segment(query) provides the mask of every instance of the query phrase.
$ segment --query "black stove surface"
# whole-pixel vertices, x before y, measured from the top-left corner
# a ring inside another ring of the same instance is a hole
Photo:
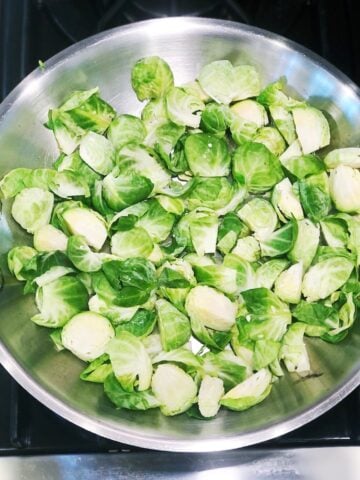
[[[28,73],[38,65],[39,60],[45,60],[70,45],[97,32],[136,21],[166,16],[187,15],[217,18],[247,23],[278,33],[298,42],[318,53],[334,64],[360,85],[360,57],[359,2],[355,0],[0,0],[0,101]],[[139,449],[101,438],[71,424],[46,408],[27,393],[0,367],[0,454],[17,454],[135,451]],[[359,389],[329,412],[305,426],[291,433],[261,445],[268,448],[301,446],[360,445],[360,393]]]

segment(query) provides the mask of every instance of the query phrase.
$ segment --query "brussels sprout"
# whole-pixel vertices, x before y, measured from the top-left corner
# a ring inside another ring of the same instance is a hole
[[[146,177],[151,180],[151,181],[154,186],[154,192],[161,192],[164,187],[168,185],[171,179],[170,175],[168,173],[160,164],[155,157],[150,154],[146,148],[132,144],[124,146],[119,152],[118,157],[118,165],[120,174],[123,173],[127,174],[134,173]]]
[[[153,364],[165,362],[169,362],[179,364],[182,368],[190,367],[190,371],[192,368],[199,369],[202,367],[203,361],[202,357],[197,356],[190,350],[185,346],[172,351],[166,352],[160,351],[152,360]]]
[[[289,263],[287,259],[279,259],[275,258],[266,262],[259,267],[256,271],[256,287],[259,288],[263,287],[264,288],[271,289],[279,275],[280,275],[282,271],[286,269]]]
[[[120,332],[125,331],[129,332],[137,337],[142,338],[147,336],[151,334],[154,329],[155,325],[157,321],[156,317],[155,312],[143,309],[139,309],[129,321],[122,322],[117,326],[116,331],[116,336]]]
[[[145,145],[151,139],[155,130],[161,125],[167,123],[169,119],[167,115],[166,102],[165,98],[160,98],[151,100],[146,104],[141,113],[141,119],[144,125],[147,132],[147,136],[145,140]]]
[[[232,389],[223,396],[220,403],[224,406],[232,410],[239,411],[245,410],[263,401],[269,394],[271,390],[271,384],[272,376],[268,369],[262,369],[251,376]]]
[[[90,190],[88,185],[85,179],[78,174],[70,171],[64,171],[62,172],[57,172],[54,177],[49,183],[50,190],[58,196],[65,199],[76,196],[90,197]]]
[[[254,232],[257,239],[267,238],[276,228],[278,221],[276,213],[270,202],[262,198],[254,198],[247,203],[238,211],[238,215],[243,222]]]
[[[63,327],[61,338],[63,346],[70,351],[76,356],[82,360],[87,361],[92,361],[104,354],[108,343],[114,336],[114,330],[108,319],[98,314],[89,311],[85,311],[73,316],[67,324]]]
[[[163,209],[163,208],[157,200],[154,199],[149,201],[149,207],[143,216],[142,215],[135,225],[144,229],[149,235],[153,242],[161,242],[165,240],[169,235],[172,229],[175,219],[174,215],[170,213]]]
[[[346,166],[354,168],[360,168],[360,148],[349,147],[347,148],[342,148],[333,150],[326,155],[324,159],[324,162],[327,168],[328,169],[332,169],[342,165],[342,166]]]
[[[235,322],[236,312],[236,305],[231,302],[227,297],[214,289],[206,286],[195,286],[189,293],[187,297],[185,307],[187,312],[191,319],[196,318],[206,327],[221,331],[228,331]]]
[[[248,236],[243,238],[238,239],[236,244],[231,253],[249,262],[254,262],[260,258],[260,247],[259,243],[253,236]]]
[[[291,143],[285,151],[281,154],[279,158],[282,165],[286,168],[286,161],[294,157],[299,157],[303,155],[299,141],[296,139],[295,141]]]
[[[243,65],[235,67],[227,60],[216,61],[204,66],[200,72],[198,80],[203,90],[214,100],[219,103],[228,104],[236,100],[241,100],[258,95],[260,88],[260,82],[258,74],[253,66]]]
[[[360,172],[357,170],[345,165],[340,165],[331,171],[329,184],[331,197],[337,209],[342,212],[360,212]]]
[[[331,207],[331,201],[329,189],[329,181],[326,173],[324,172],[317,175],[312,175],[300,181],[299,186],[300,197],[301,203],[306,214],[309,218],[315,222],[317,222],[327,216]]]
[[[336,257],[336,256],[322,261],[312,266],[304,276],[302,287],[302,292],[309,302],[316,301],[320,299],[324,299],[344,285],[349,278],[351,273],[354,268],[354,264],[349,260],[343,257]]]
[[[299,179],[303,179],[311,175],[316,175],[321,173],[325,171],[325,166],[322,160],[318,156],[311,154],[306,155],[294,156],[286,159],[281,158],[281,162],[284,167],[291,173]]]
[[[202,113],[201,118],[200,127],[204,132],[221,136],[223,136],[230,125],[232,120],[231,112],[228,106],[211,102],[205,106],[205,108]]]
[[[90,209],[75,207],[74,208],[70,208],[64,211],[62,218],[71,234],[83,236],[86,240],[87,244],[97,250],[101,249],[107,237],[107,230],[103,219],[97,213]]]
[[[282,345],[280,353],[280,357],[284,362],[286,367],[289,372],[296,372],[300,374],[308,373],[310,370],[310,364],[308,355],[304,341],[303,341],[306,325],[298,322],[297,322],[290,326],[282,341]]]
[[[179,167],[175,153],[175,147],[179,140],[185,133],[185,127],[177,125],[169,121],[168,123],[160,125],[153,134],[151,141],[148,139],[148,145],[153,146],[155,150],[166,165],[171,171],[178,173]]]
[[[182,346],[189,341],[191,334],[190,323],[187,317],[170,303],[163,299],[156,300],[156,309],[158,317],[158,322],[162,346],[165,351],[173,350]]]
[[[30,233],[33,233],[37,230],[50,222],[51,214],[54,202],[54,198],[53,194],[38,188],[25,188],[18,194],[17,194],[13,203],[11,213],[16,222],[23,228]]]
[[[135,390],[144,391],[150,387],[152,374],[152,365],[151,360],[144,346],[139,338],[128,332],[124,331],[117,333],[116,337],[110,340],[106,347],[106,352],[109,356],[115,377],[125,391],[131,392]]]
[[[135,174],[123,174],[117,175],[112,172],[103,179],[103,195],[107,203],[113,210],[118,211],[122,210],[147,198],[151,193],[153,189],[153,184],[149,178]]]
[[[239,290],[243,291],[254,287],[255,283],[255,278],[254,271],[251,264],[247,261],[241,258],[234,254],[230,253],[230,254],[225,255],[223,262],[223,266],[236,270],[237,275],[236,279]]]
[[[146,130],[144,125],[141,119],[132,115],[124,114],[119,116],[118,116],[113,120],[109,126],[107,133],[108,138],[112,144],[116,149],[122,148],[125,144],[129,143],[142,144],[146,136]]]
[[[241,146],[236,149],[233,158],[233,174],[236,180],[241,184],[245,184],[250,193],[262,193],[269,190],[281,180],[284,176],[280,163],[276,156],[271,153],[266,146],[259,143],[246,142]]]
[[[217,246],[218,250],[224,254],[229,253],[235,245],[238,237],[243,237],[249,235],[250,231],[246,225],[241,221],[235,213],[231,212],[226,214],[223,218],[218,231],[218,239]]]
[[[25,280],[21,273],[22,270],[31,259],[37,255],[36,250],[31,247],[27,246],[18,246],[14,247],[8,252],[7,257],[8,268],[9,268],[11,274],[15,276],[17,280],[21,281]]]
[[[196,278],[199,284],[210,286],[215,288],[226,294],[230,295],[234,295],[239,293],[239,286],[237,280],[237,273],[235,269],[230,268],[220,265],[214,264],[216,265],[202,266],[195,266],[194,270]]]
[[[254,353],[254,366],[255,370],[260,370],[263,368],[267,367],[277,360],[281,345],[280,342],[275,341],[271,340],[259,340],[255,342]]]
[[[160,334],[156,333],[152,333],[152,334],[142,339],[142,342],[152,361],[156,358],[157,355],[162,354],[164,353],[162,349],[161,339],[160,338]],[[173,350],[172,352],[168,353],[172,354]]]
[[[349,234],[347,222],[342,216],[333,215],[328,217],[327,217],[320,222],[321,228],[322,233],[327,244],[331,247],[345,247],[349,240]]]
[[[346,301],[342,306],[339,311],[339,326],[325,333],[322,337],[323,339],[332,343],[337,343],[338,339],[342,340],[347,333],[349,328],[354,324],[356,317],[356,308],[353,299],[353,293],[349,293],[345,295],[346,297]]]
[[[4,198],[6,199],[14,197],[24,189],[27,188],[39,188],[47,191],[51,182],[56,175],[55,171],[49,169],[43,168],[33,170],[25,168],[16,168],[7,173],[0,182],[0,198]]]
[[[194,274],[190,264],[184,259],[178,259],[171,263],[165,262],[158,271],[159,275],[159,285],[161,294],[165,297],[179,309],[183,311],[183,306],[187,295],[191,286],[195,285],[196,282]],[[167,273],[168,282],[161,281],[164,272]]]
[[[165,195],[157,195],[156,199],[164,210],[175,215],[180,216],[184,213],[185,207],[185,205],[183,200],[179,198],[172,198]]]
[[[89,363],[89,364],[82,372],[80,375],[80,379],[84,381],[92,382],[97,383],[104,383],[108,375],[112,374],[112,368],[109,362],[109,358],[107,354],[104,354]]]
[[[242,296],[245,302],[245,305],[249,313],[245,318],[239,317],[237,324],[240,333],[244,339],[256,341],[264,339],[278,341],[282,338],[286,330],[287,325],[291,323],[291,313],[288,306],[284,303],[272,292],[265,288],[258,288],[242,292]]]
[[[223,382],[221,379],[207,375],[202,379],[199,391],[198,398],[198,403],[200,412],[204,417],[209,418],[214,417],[218,412],[220,408],[220,400],[224,394],[224,389]]]
[[[296,106],[302,103],[292,98],[285,94],[283,90],[285,85],[284,79],[283,78],[275,82],[268,84],[261,92],[257,99],[258,102],[267,107],[280,106],[288,109]]]
[[[33,242],[34,242],[34,246],[38,251],[43,252],[62,251],[66,251],[68,239],[66,235],[60,230],[49,224],[40,228],[34,233],[34,237]]]
[[[75,91],[58,109],[49,111],[49,121],[46,125],[53,131],[60,149],[67,154],[71,154],[80,142],[82,136],[89,130],[102,134],[108,127],[115,114],[114,109],[98,96],[98,88],[85,91]]]
[[[164,60],[157,56],[150,56],[138,60],[133,67],[131,73],[131,84],[139,100],[142,101],[148,99],[157,99],[165,95],[174,84],[174,80],[172,72],[168,64]]]
[[[330,132],[329,125],[323,113],[316,108],[305,105],[301,105],[292,109],[292,112],[297,134],[303,153],[306,154],[311,153],[330,144]]]
[[[187,93],[183,89],[176,87],[172,87],[169,91],[166,97],[166,101],[167,113],[170,120],[177,125],[182,126],[186,126],[194,128],[199,128],[201,117],[201,112],[205,107],[204,103],[199,98]]]
[[[231,160],[226,142],[222,139],[218,138],[213,135],[202,133],[196,133],[198,134],[189,135],[185,142],[185,152],[187,161],[191,170],[194,174],[203,177],[219,177],[229,175],[230,162]]]
[[[152,378],[151,386],[155,396],[160,404],[160,410],[164,415],[171,416],[179,414],[187,410],[195,400],[197,392],[197,388],[195,383],[191,376],[175,365],[167,364],[162,364],[157,367]]]
[[[182,217],[180,221],[176,226],[174,230],[175,237],[179,244],[185,244],[189,247],[193,247],[198,255],[203,255],[207,253],[215,253],[216,249],[216,243],[218,228],[218,222],[217,215],[212,210],[206,209],[196,209]]]
[[[200,369],[204,373],[213,377],[219,377],[223,382],[225,389],[227,390],[235,386],[246,378],[247,367],[242,359],[233,354],[230,350],[225,350],[218,353],[207,352],[203,357],[204,362]]]
[[[181,85],[181,87],[185,92],[198,98],[205,103],[210,101],[211,99],[201,87],[198,81],[194,80]]]
[[[128,231],[119,231],[111,238],[111,252],[121,259],[125,259],[135,257],[148,257],[151,253],[153,249],[153,243],[150,236],[148,234],[142,227],[136,227]]]
[[[268,123],[268,117],[265,109],[262,105],[257,102],[253,100],[244,100],[231,105],[230,110],[234,119],[239,118],[256,125],[256,129],[260,128],[264,126]]]
[[[278,130],[272,127],[263,127],[258,130],[256,134],[252,139],[253,142],[260,143],[266,146],[274,155],[279,156],[285,151],[286,147],[285,141],[281,135]]]
[[[97,253],[92,252],[90,248],[87,243],[85,238],[79,235],[69,237],[67,245],[67,254],[69,258],[76,268],[81,271],[86,272],[93,272],[97,271],[101,269],[102,263],[100,255]]]
[[[260,245],[262,256],[270,257],[274,257],[286,254],[288,252],[292,249],[297,237],[297,223],[293,221],[289,221],[286,225],[275,231],[268,236],[260,242]]]
[[[196,181],[195,185],[186,196],[188,206],[191,210],[198,207],[206,207],[215,210],[222,209],[231,202],[236,191],[236,187],[225,177],[213,177],[209,178],[203,177],[198,177]]]
[[[38,288],[36,292],[36,305],[40,312],[31,318],[33,322],[39,325],[52,328],[57,328],[66,324],[73,316],[87,309],[88,297],[87,291],[82,282],[75,277],[64,276],[52,282]]]
[[[301,294],[303,271],[303,266],[301,262],[291,266],[290,268],[282,272],[278,277],[275,282],[275,293],[279,298],[285,302],[295,304],[300,302]]]
[[[58,172],[65,172],[69,171],[76,174],[86,182],[89,187],[93,187],[96,181],[100,180],[101,178],[100,174],[97,173],[84,162],[80,156],[80,155],[77,151],[69,155],[61,154],[54,164],[54,168],[56,168]]]
[[[112,303],[108,303],[104,300],[97,294],[92,296],[89,300],[88,306],[89,310],[102,315],[106,317],[115,325],[119,324],[123,322],[127,322],[131,320],[137,312],[140,306],[126,307],[121,307]]]
[[[212,258],[208,256],[204,255],[203,256],[195,254],[196,253],[192,253],[185,255],[183,258],[183,260],[189,263],[192,267],[197,266],[206,266],[213,265],[215,264]]]
[[[255,123],[247,121],[240,117],[235,117],[232,121],[230,128],[232,140],[238,145],[240,146],[245,143],[251,141],[255,135],[257,130],[257,127]]]
[[[281,221],[286,221],[286,219],[293,219],[300,220],[304,218],[302,207],[299,200],[289,179],[285,178],[274,187],[271,200],[274,207]]]
[[[70,273],[74,272],[73,268],[69,267],[61,266],[54,266],[52,267],[51,267],[44,273],[34,278],[34,282],[40,287],[41,287],[58,279]],[[26,293],[26,288],[25,286],[24,293]]]
[[[93,132],[89,132],[82,138],[79,150],[80,156],[85,163],[98,173],[106,175],[114,168],[115,150],[111,142],[103,136]]]
[[[118,408],[122,408],[132,410],[146,410],[159,407],[159,403],[158,401],[150,390],[142,391],[135,391],[129,392],[123,389],[121,385],[117,380],[114,374],[111,374],[106,377],[104,384],[104,389],[105,393],[114,405]]]
[[[289,257],[292,262],[303,262],[304,272],[308,269],[312,261],[315,256],[319,243],[320,234],[320,230],[318,226],[314,225],[309,219],[304,219],[297,222],[297,236],[293,245],[291,249],[288,254]]]
[[[294,121],[292,115],[285,107],[277,105],[273,105],[269,107],[271,116],[277,128],[288,144],[291,145],[297,138],[296,134]]]

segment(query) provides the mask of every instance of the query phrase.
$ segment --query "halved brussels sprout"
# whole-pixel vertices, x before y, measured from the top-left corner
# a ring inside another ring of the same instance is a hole
[[[249,262],[254,262],[260,258],[260,247],[259,243],[253,236],[248,236],[243,238],[238,239],[236,244],[231,253]]]
[[[357,170],[348,166],[340,165],[331,171],[329,183],[330,193],[332,199],[337,209],[342,212],[360,212],[360,172]]]
[[[135,390],[144,391],[150,387],[152,375],[152,365],[151,360],[143,344],[139,338],[127,331],[121,331],[107,343],[105,350],[109,355],[114,374],[124,390],[130,392]]]
[[[25,188],[18,194],[16,196],[12,206],[11,212],[14,219],[17,223],[29,233],[33,233],[37,230],[45,225],[49,224],[54,203],[54,198],[53,194],[42,189],[38,188]]]
[[[34,234],[33,242],[36,249],[41,252],[66,251],[68,240],[67,236],[60,230],[56,228],[50,224],[47,224],[37,230]]]
[[[79,235],[70,236],[67,243],[67,254],[69,258],[76,268],[81,271],[86,272],[94,272],[100,270],[102,265],[100,254],[91,251],[91,250],[87,243],[85,238]]]
[[[226,331],[230,329],[235,322],[236,312],[236,305],[230,301],[227,297],[213,288],[205,286],[195,286],[189,293],[187,297],[185,307],[187,312],[191,319],[195,318],[199,321],[206,327],[221,331]]]
[[[296,141],[297,137],[296,134],[294,121],[291,113],[285,107],[277,105],[271,105],[269,108],[271,116],[277,128],[288,144],[289,145]]]
[[[108,205],[115,211],[119,211],[144,200],[150,195],[153,189],[153,184],[150,179],[144,176],[133,174],[123,174],[117,175],[112,172],[104,178],[102,187],[103,191],[103,195]]]
[[[320,230],[318,226],[314,224],[308,219],[304,219],[297,222],[297,236],[293,245],[291,249],[288,254],[291,261],[296,262],[302,262],[305,271],[308,269],[312,261],[315,256],[319,243],[320,237]]]
[[[304,275],[302,286],[302,292],[308,302],[313,302],[322,299],[324,299],[343,286],[349,278],[354,268],[354,264],[349,260],[343,257],[335,256],[316,263]]]
[[[238,215],[243,222],[254,232],[257,239],[265,238],[275,230],[278,220],[276,213],[269,201],[263,198],[253,198],[238,211]]]
[[[341,165],[350,167],[355,168],[360,168],[360,148],[352,147],[342,148],[333,150],[326,155],[324,159],[324,162],[327,168],[328,169],[332,169],[337,167]]]
[[[179,243],[186,243],[190,248],[192,245],[198,255],[203,255],[209,253],[215,253],[216,249],[216,244],[218,229],[218,219],[216,213],[209,209],[196,209],[188,214],[184,215],[180,221],[176,226],[175,236]]]
[[[310,371],[310,363],[305,343],[303,339],[306,327],[306,324],[297,322],[290,326],[282,341],[282,345],[280,353],[280,357],[284,362],[286,367],[289,372],[295,372],[300,374],[309,373]]]
[[[301,294],[303,273],[303,266],[301,262],[291,266],[290,268],[280,273],[278,277],[275,282],[275,293],[279,298],[285,302],[293,304],[299,303],[301,298]]]
[[[274,257],[286,254],[288,252],[291,250],[297,237],[297,224],[293,221],[289,221],[286,225],[275,231],[260,241],[260,245],[262,256],[269,257]]]
[[[284,269],[286,269],[289,263],[286,259],[280,259],[275,258],[266,262],[259,267],[256,271],[256,287],[259,288],[263,287],[264,288],[270,289],[274,286],[275,281]]]
[[[207,375],[201,381],[198,397],[198,402],[200,413],[206,418],[210,417],[214,417],[218,412],[220,408],[220,400],[224,394],[224,389],[223,382],[221,379]]]
[[[230,350],[224,350],[218,353],[208,352],[202,357],[203,363],[199,370],[207,375],[220,378],[223,382],[225,390],[227,390],[233,387],[246,378],[247,372],[247,365],[244,359],[238,357]]]
[[[291,108],[301,104],[302,103],[288,96],[284,91],[285,83],[284,78],[282,78],[277,81],[269,84],[261,92],[257,99],[261,104],[268,107],[279,106],[286,108]]]
[[[322,233],[327,244],[331,247],[344,247],[348,244],[349,238],[349,232],[347,223],[347,219],[342,218],[340,213],[340,215],[334,215],[327,217],[320,222],[321,228]]]
[[[300,220],[304,218],[302,207],[298,197],[294,191],[294,188],[289,179],[285,178],[274,187],[271,200],[278,215],[281,221],[285,221],[289,219],[295,218],[296,220]]]
[[[86,289],[82,282],[75,277],[68,276],[64,276],[37,289],[35,298],[37,307],[40,312],[31,318],[33,322],[39,325],[52,328],[57,328],[64,325],[76,314],[87,309],[88,299],[88,294]]]
[[[322,112],[316,108],[305,105],[301,105],[292,109],[292,112],[297,134],[303,153],[306,154],[311,153],[330,144],[330,129],[326,118]]]
[[[220,403],[224,406],[232,410],[239,411],[245,410],[263,401],[269,394],[271,390],[271,384],[272,376],[268,369],[262,369],[251,376],[232,389],[223,396]]]
[[[88,132],[81,140],[79,151],[82,160],[97,172],[103,175],[107,175],[114,168],[115,150],[111,142],[103,136],[93,132]]]
[[[296,140],[291,143],[285,151],[281,154],[279,158],[282,164],[286,169],[286,161],[294,157],[298,157],[303,155],[302,149],[301,148],[300,143],[297,138]]]
[[[8,199],[13,197],[20,193],[23,189],[27,187],[26,180],[29,176],[33,170],[26,168],[17,168],[11,170],[5,175],[3,177],[0,182],[0,198]]]
[[[279,160],[266,146],[260,143],[246,142],[235,150],[233,158],[233,174],[235,178],[240,184],[245,185],[250,193],[262,193],[268,191],[281,180],[284,176]]]
[[[221,291],[226,294],[230,295],[234,295],[239,292],[239,288],[237,280],[237,274],[236,270],[222,265],[214,264],[216,265],[202,266],[195,266],[194,270],[196,278],[199,284],[210,286],[215,288]]]
[[[274,155],[279,156],[285,151],[286,147],[285,141],[277,129],[272,127],[263,127],[258,130],[256,134],[252,139],[253,142],[260,143],[266,146]]]
[[[49,183],[48,188],[59,197],[67,199],[68,198],[79,196],[90,197],[90,190],[86,180],[77,173],[69,171],[64,171],[60,172],[56,172],[54,176]]]
[[[107,133],[107,137],[115,148],[118,149],[122,148],[125,144],[129,143],[142,144],[145,139],[146,135],[146,130],[142,120],[135,116],[126,114],[123,114],[118,116],[113,120],[109,126]]]
[[[149,204],[147,211],[142,215],[136,223],[136,226],[144,229],[149,235],[153,242],[158,243],[166,240],[170,233],[172,229],[175,219],[174,215],[166,211],[160,204],[157,200],[153,199],[148,202]]]
[[[91,209],[76,207],[74,208],[70,208],[64,211],[62,218],[70,232],[74,235],[82,235],[86,240],[87,244],[97,250],[101,249],[107,237],[107,230],[103,218]]]
[[[142,227],[135,227],[127,231],[120,231],[114,234],[111,240],[111,252],[115,255],[124,260],[135,257],[148,257],[152,253],[153,247],[153,243],[148,233]]]
[[[7,255],[7,259],[8,267],[11,273],[15,276],[17,280],[22,281],[26,279],[21,275],[21,271],[31,259],[37,255],[37,251],[31,247],[27,246],[19,246],[11,248]]]
[[[156,309],[158,317],[158,323],[162,346],[165,351],[173,350],[179,348],[189,341],[191,335],[191,331],[189,319],[169,302],[163,299],[156,300]]]
[[[165,95],[174,84],[174,80],[172,72],[168,64],[164,60],[157,56],[150,56],[138,60],[133,67],[131,73],[131,84],[139,100],[142,101],[148,99],[157,99]]]
[[[199,98],[187,93],[182,89],[178,87],[172,87],[169,91],[166,97],[166,103],[168,118],[177,125],[182,126],[186,126],[194,128],[199,128],[201,117],[201,112],[205,107],[204,103]]]
[[[315,222],[317,222],[327,216],[331,207],[331,202],[329,185],[329,181],[326,172],[321,173],[316,175],[312,175],[304,179],[299,181],[299,190],[301,203],[306,214],[309,218]]]
[[[195,400],[197,392],[197,387],[191,376],[186,373],[180,368],[174,365],[168,364],[162,364],[157,367],[152,378],[151,386],[154,394],[160,404],[160,409],[163,414],[167,416],[171,416],[179,414],[187,410]]]
[[[264,126],[268,123],[268,117],[265,108],[259,103],[253,100],[242,100],[244,101],[237,102],[231,105],[230,110],[234,118],[240,118],[256,125],[256,129],[260,128]]]
[[[188,164],[192,172],[196,175],[203,177],[219,177],[229,175],[230,163],[231,160],[227,144],[224,140],[213,135],[202,133],[196,133],[198,134],[189,135],[185,142],[185,152]]]
[[[61,338],[63,346],[70,351],[76,356],[82,360],[87,361],[92,361],[104,354],[108,343],[115,335],[114,330],[108,319],[98,314],[89,311],[85,311],[73,316],[67,324],[63,327]]]
[[[254,365],[254,370],[260,370],[271,365],[272,364],[277,361],[281,345],[280,342],[266,339],[267,340],[258,340],[255,342],[254,353],[254,359],[253,357]]]
[[[232,120],[231,112],[228,106],[211,102],[205,106],[205,108],[202,113],[201,118],[200,127],[204,132],[221,136],[223,136],[230,125]]]

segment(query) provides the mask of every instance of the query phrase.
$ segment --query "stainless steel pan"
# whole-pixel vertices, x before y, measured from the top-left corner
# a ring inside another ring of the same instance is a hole
[[[130,87],[130,68],[139,57],[156,54],[162,56],[171,64],[178,84],[194,78],[202,65],[217,59],[228,59],[235,63],[251,63],[259,69],[265,84],[285,74],[291,88],[310,100],[312,104],[327,111],[331,117],[334,145],[358,145],[360,138],[360,103],[359,92],[349,79],[325,61],[303,48],[278,36],[236,23],[205,19],[174,18],[142,22],[112,30],[90,38],[69,48],[48,61],[44,72],[37,70],[27,77],[0,105],[0,176],[12,168],[50,165],[58,153],[51,133],[42,126],[49,108],[58,104],[72,90],[99,86],[103,96],[121,112],[139,113],[141,107]],[[289,375],[279,381],[269,398],[257,407],[241,413],[223,411],[216,419],[205,422],[183,416],[168,418],[155,411],[143,412],[116,411],[103,394],[101,386],[81,382],[78,376],[84,365],[68,352],[55,353],[49,341],[48,330],[37,327],[29,319],[35,308],[31,297],[23,297],[19,286],[5,274],[5,287],[0,293],[0,361],[19,383],[39,400],[63,417],[84,428],[103,436],[129,444],[155,449],[174,451],[205,451],[230,449],[256,443],[284,434],[310,421],[332,407],[360,383],[360,323],[341,345],[335,346],[313,339],[308,342],[314,376],[304,379]],[[15,225],[9,214],[9,204],[4,202],[0,219],[0,253],[4,253],[15,244],[29,242],[29,238]]]

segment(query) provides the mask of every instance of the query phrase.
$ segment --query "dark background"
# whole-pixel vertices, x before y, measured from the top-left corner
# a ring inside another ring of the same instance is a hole
[[[354,81],[360,85],[360,25],[359,0],[160,0],[0,0],[0,100],[16,86],[23,77],[37,66],[39,60],[45,61],[59,51],[84,38],[107,29],[145,19],[179,15],[190,15],[226,19],[254,25],[282,35],[298,42],[321,55],[338,67]],[[65,421],[39,403],[28,394],[0,366],[0,454],[65,453],[69,452],[134,451],[138,449],[107,440],[87,432]],[[331,445],[360,445],[360,394],[358,389],[335,408],[310,424],[278,439],[262,444],[261,448]]]

